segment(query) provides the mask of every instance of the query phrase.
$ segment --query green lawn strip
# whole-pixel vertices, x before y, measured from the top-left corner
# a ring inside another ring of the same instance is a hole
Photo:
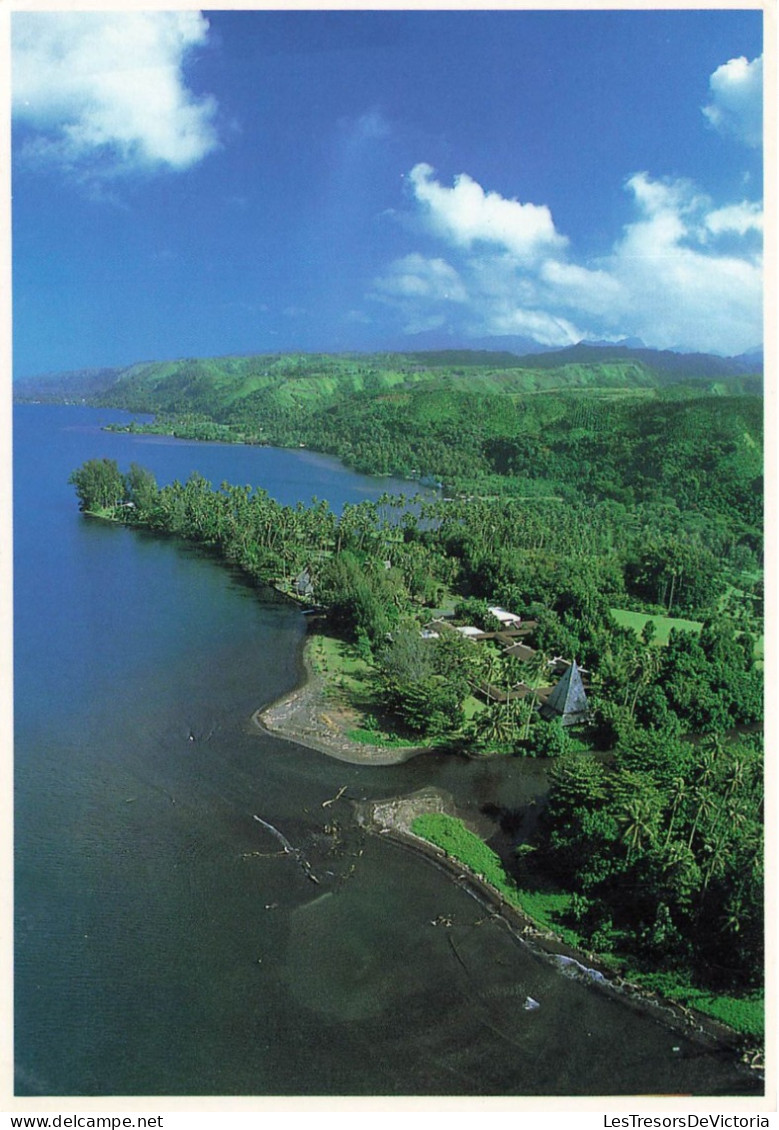
[[[762,1040],[765,1030],[765,1004],[762,992],[738,998],[691,986],[683,974],[628,968],[622,972],[627,980],[688,1008],[692,1008],[744,1035]]]
[[[615,620],[620,626],[631,628],[639,637],[648,620],[653,620],[656,628],[655,641],[661,645],[667,645],[671,629],[699,633],[703,625],[701,621],[647,614],[624,609],[611,608],[610,612]],[[764,636],[760,635],[755,640],[754,657],[758,660],[762,660],[764,651]]]
[[[425,813],[414,819],[411,828],[415,834],[441,848],[448,855],[456,859],[485,880],[506,896],[507,900],[518,906],[516,885],[506,874],[496,853],[477,836],[468,830],[460,819],[441,813]]]
[[[326,682],[326,692],[331,698],[340,699],[345,703],[361,711],[370,711],[380,706],[373,679],[373,668],[350,644],[336,637],[318,633],[309,641],[308,656],[313,668]]]
[[[435,748],[439,746],[443,749],[448,748],[446,743],[436,739],[420,737],[412,741],[408,738],[381,730],[358,727],[348,731],[347,736],[350,740],[367,745],[382,746],[392,748]]]
[[[716,995],[697,990],[691,990],[689,994],[689,1005],[745,1035],[763,1039],[765,1030],[765,1001],[762,995],[743,999]]]
[[[417,817],[411,824],[412,832],[438,847],[496,889],[510,905],[519,910],[540,927],[547,929],[574,948],[588,950],[586,939],[559,923],[570,905],[573,894],[555,889],[531,890],[521,888],[507,875],[497,854],[477,836],[468,830],[460,819],[442,813],[429,813]],[[625,979],[665,998],[700,1012],[744,1035],[760,1038],[764,1035],[764,999],[759,994],[744,998],[735,998],[692,987],[682,977],[658,971],[626,969],[624,960],[617,953],[599,956],[601,964],[620,972]]]
[[[518,908],[537,925],[550,931],[574,948],[586,948],[583,939],[574,931],[560,924],[560,919],[569,908],[572,898],[570,892],[531,890],[525,888],[517,888]]]
[[[525,914],[540,926],[551,930],[574,946],[581,941],[573,932],[561,927],[557,919],[568,907],[572,895],[558,891],[528,891],[520,889],[506,873],[498,855],[477,836],[468,830],[460,819],[441,813],[429,813],[416,817],[411,826],[412,832],[443,850],[497,890],[508,903]]]

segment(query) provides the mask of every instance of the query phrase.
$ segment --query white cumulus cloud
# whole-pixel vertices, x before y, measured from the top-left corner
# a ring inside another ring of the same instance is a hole
[[[468,248],[479,241],[492,244],[504,249],[521,260],[532,260],[550,250],[563,248],[567,240],[556,232],[548,207],[521,203],[516,200],[503,198],[498,192],[485,192],[482,187],[464,172],[456,177],[452,188],[443,187],[433,176],[434,171],[428,164],[420,163],[412,169],[409,178],[415,198],[424,210],[430,229],[453,244]]]
[[[539,273],[539,282],[544,285],[548,297],[559,304],[583,314],[601,316],[608,315],[616,309],[621,309],[624,302],[624,294],[621,282],[606,270],[590,268],[550,259],[542,264]]]
[[[465,300],[466,293],[457,273],[445,260],[438,258],[426,258],[416,252],[392,263],[387,274],[376,282],[378,289],[384,293],[401,298],[423,298],[431,300],[461,302]]]
[[[452,190],[436,184],[427,165],[412,170],[415,200],[427,235],[445,245],[448,258],[414,252],[394,261],[374,284],[373,297],[396,307],[407,329],[434,323],[467,336],[522,334],[548,346],[562,346],[580,340],[637,336],[651,346],[737,355],[762,341],[762,206],[747,200],[718,207],[689,180],[654,179],[644,172],[634,174],[625,184],[635,205],[635,216],[598,260],[577,262],[569,241],[556,232],[549,207],[520,204],[485,191],[471,178],[461,174]]]
[[[716,69],[710,77],[711,102],[703,108],[703,113],[711,124],[720,132],[734,137],[751,147],[760,147],[762,139],[763,56],[749,61],[743,56],[730,60]]]
[[[416,252],[392,262],[383,276],[375,280],[373,297],[395,308],[402,316],[405,333],[417,333],[445,325],[451,304],[462,304],[468,300],[468,294],[457,272],[448,262],[440,258],[428,258]]]
[[[12,93],[14,118],[35,133],[25,141],[26,153],[69,167],[114,173],[153,168],[186,169],[199,161],[217,145],[214,121],[217,106],[211,97],[198,98],[185,86],[183,65],[192,50],[206,44],[209,24],[199,12],[124,11],[120,12],[15,12],[12,24]]]
[[[661,348],[683,347],[689,349],[719,353],[739,353],[762,341],[762,249],[750,237],[726,252],[709,244],[708,234],[748,235],[762,224],[760,205],[746,204],[716,209],[687,182],[651,182],[646,174],[639,174],[628,181],[641,213],[634,223],[628,225],[605,265],[611,275],[620,282],[627,300],[622,312],[628,331]]]
[[[706,216],[706,226],[711,233],[715,235],[730,232],[743,236],[751,230],[762,234],[763,228],[763,213],[762,208],[758,203],[744,201],[738,204],[726,206],[711,212]]]
[[[479,332],[475,336],[485,333],[491,335],[518,335],[530,337],[542,345],[555,348],[564,347],[576,343],[584,336],[581,329],[563,316],[541,309],[526,308],[507,301],[490,309],[485,319],[477,324]]]

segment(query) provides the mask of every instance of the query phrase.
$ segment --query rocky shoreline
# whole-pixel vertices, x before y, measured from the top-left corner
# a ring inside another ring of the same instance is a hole
[[[436,812],[458,815],[452,798],[433,788],[425,788],[407,796],[371,802],[352,802],[358,823],[370,832],[387,837],[401,847],[423,856],[443,870],[488,910],[493,918],[502,920],[518,942],[527,945],[545,959],[557,965],[562,974],[590,983],[629,1006],[651,1015],[672,1029],[710,1048],[721,1048],[738,1057],[746,1070],[761,1073],[765,1070],[761,1049],[746,1048],[743,1036],[706,1015],[677,1004],[623,978],[602,964],[596,954],[571,947],[551,931],[542,928],[520,909],[507,902],[496,889],[446,852],[415,834],[411,829],[414,818],[425,813]]]

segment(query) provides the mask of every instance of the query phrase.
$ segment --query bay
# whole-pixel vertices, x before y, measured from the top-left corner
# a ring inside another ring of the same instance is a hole
[[[397,766],[353,766],[255,731],[250,715],[297,684],[306,621],[297,609],[263,596],[209,556],[177,542],[80,516],[67,475],[86,459],[105,456],[150,467],[162,484],[197,470],[211,481],[258,485],[285,503],[325,498],[335,507],[409,485],[357,475],[311,452],[189,443],[100,430],[121,414],[79,407],[18,405],[14,413],[15,779],[15,1088],[19,1095],[509,1095],[756,1094],[760,1084],[721,1054],[589,982],[564,976],[552,960],[533,952],[433,863],[357,827],[350,801],[404,795],[428,784],[447,791],[493,845],[506,846],[501,816],[529,813],[546,786],[542,763],[472,762],[429,753]],[[309,859],[317,885],[253,816],[277,827]],[[345,785],[345,798],[322,808]]]

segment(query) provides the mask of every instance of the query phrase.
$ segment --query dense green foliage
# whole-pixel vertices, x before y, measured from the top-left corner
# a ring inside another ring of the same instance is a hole
[[[121,374],[97,399],[106,405],[159,414],[155,427],[190,436],[287,445],[307,444],[331,452],[362,471],[433,478],[457,485],[470,480],[503,491],[510,475],[510,492],[579,494],[589,498],[612,498],[629,503],[675,499],[682,509],[711,502],[720,508],[759,492],[761,419],[761,399],[743,395],[744,379],[722,373],[727,363],[715,359],[615,349],[571,351],[513,359],[510,354],[310,355],[269,355],[135,365]],[[710,476],[712,457],[720,464],[716,483]]]
[[[74,471],[68,481],[75,486],[81,510],[93,512],[109,511],[126,501],[126,484],[115,460],[105,458],[87,461],[81,468]]]
[[[450,355],[434,365],[416,358],[245,358],[139,367],[111,388],[111,404],[175,414],[155,425],[202,438],[303,443],[333,451],[358,467],[446,479],[451,495],[433,499],[388,497],[332,512],[326,502],[281,507],[262,490],[225,484],[215,488],[198,475],[160,488],[150,473],[134,465],[124,476],[111,460],[91,461],[71,476],[82,509],[188,539],[209,548],[257,581],[318,606],[370,671],[385,716],[406,740],[430,740],[474,757],[498,753],[554,759],[547,809],[527,854],[517,864],[569,892],[556,924],[602,952],[617,951],[640,970],[663,965],[686,996],[754,993],[762,972],[762,670],[756,651],[762,628],[762,402],[754,395],[724,395],[702,379],[681,388],[637,358],[551,358],[535,370],[512,366],[510,356],[492,355],[484,365]],[[577,660],[587,674],[589,723],[572,731],[540,717],[537,707],[555,656]],[[494,632],[498,625],[488,606],[498,604],[521,613],[529,656],[511,655],[504,640],[471,641],[434,617],[444,602],[462,623]],[[499,865],[488,881],[515,891],[515,880]],[[454,853],[471,867],[476,846],[467,837]],[[669,373],[681,376],[671,354]]]
[[[510,875],[495,852],[476,835],[468,830],[460,819],[443,813],[427,813],[414,818],[411,827],[412,832],[436,846],[490,884],[506,902],[528,916],[539,925],[551,929],[571,945],[591,947],[594,937],[583,921],[581,897],[552,890],[525,889]],[[671,968],[659,969],[656,964],[646,968],[627,963],[630,953],[629,941],[634,932],[629,929],[618,932],[609,927],[597,941],[607,961],[615,940],[623,944],[618,963],[633,982],[688,1007],[696,1008],[747,1037],[760,1040],[764,1032],[765,1004],[761,993],[752,993],[743,997],[735,997],[723,991],[715,992],[698,988],[691,984],[683,962],[676,960]],[[656,944],[660,942],[663,951],[659,956],[664,963],[672,949],[672,939],[668,937],[666,916],[661,914],[662,924],[651,932]],[[717,946],[715,939],[709,948]]]
[[[761,983],[763,959],[762,906],[762,746],[757,739],[726,740],[720,733],[705,741],[684,741],[648,732],[619,743],[609,768],[592,759],[564,755],[555,763],[540,845],[544,867],[577,893],[571,917],[594,949],[626,952],[675,968],[694,968],[709,984],[728,989]]]
[[[548,574],[551,554],[561,562],[586,557],[600,589],[621,606],[703,617],[718,609],[725,592],[733,609],[761,614],[762,496],[762,400],[756,395],[725,395],[715,358],[683,360],[677,355],[650,355],[617,350],[568,351],[511,362],[511,355],[268,356],[142,365],[131,368],[102,395],[103,403],[159,413],[154,425],[129,425],[195,438],[311,446],[336,455],[361,470],[445,483],[447,492],[480,506],[486,522],[496,514],[502,534],[479,559],[472,545],[457,552],[475,592],[521,587],[524,599],[545,601],[539,574]],[[511,530],[518,515],[529,526],[520,546]],[[689,381],[685,386],[668,384],[669,377]],[[707,363],[715,381],[703,380]],[[518,565],[514,548],[526,553]],[[501,503],[490,510],[490,497]]]

